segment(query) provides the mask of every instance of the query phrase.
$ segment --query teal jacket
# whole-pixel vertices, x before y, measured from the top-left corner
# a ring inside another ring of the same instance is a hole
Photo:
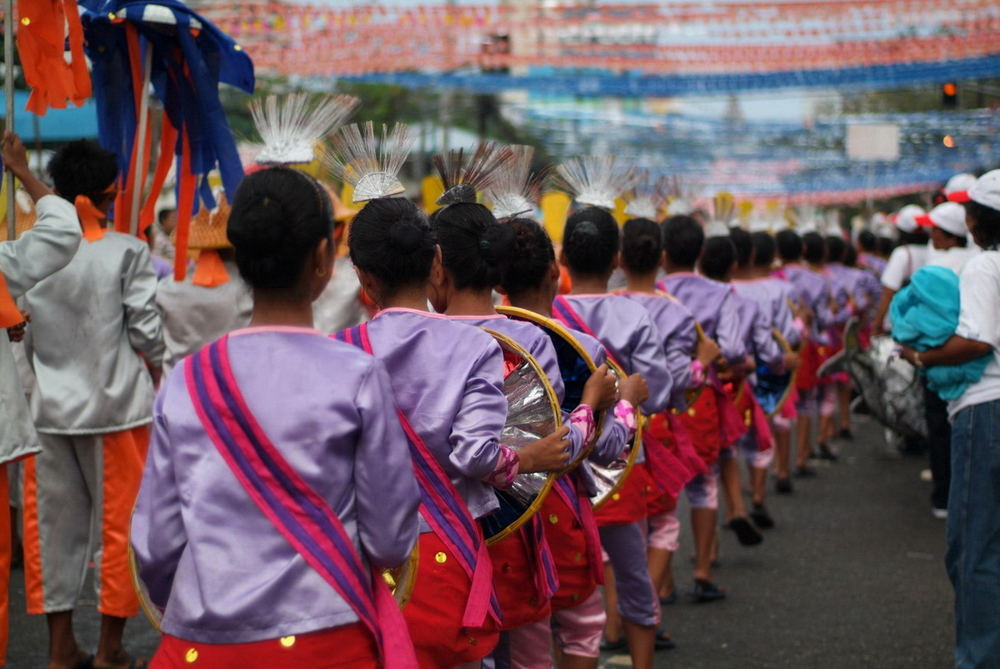
[[[925,266],[916,271],[908,284],[894,296],[890,306],[890,314],[893,325],[892,337],[900,343],[921,351],[941,346],[953,336],[958,326],[960,307],[960,284],[958,275],[949,268],[934,266]],[[926,370],[927,386],[946,401],[958,399],[970,384],[977,382],[981,377],[990,359],[990,354],[959,365],[937,366]]]

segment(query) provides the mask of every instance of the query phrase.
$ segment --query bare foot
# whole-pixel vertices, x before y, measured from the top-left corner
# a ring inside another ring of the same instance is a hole
[[[70,659],[58,658],[60,659],[50,659],[47,665],[46,669],[76,669],[90,666],[91,655],[81,650],[77,649],[74,658]]]
[[[94,669],[146,669],[148,662],[147,660],[138,660],[133,658],[123,650],[119,650],[115,655],[110,658],[101,658],[95,657],[91,667]]]

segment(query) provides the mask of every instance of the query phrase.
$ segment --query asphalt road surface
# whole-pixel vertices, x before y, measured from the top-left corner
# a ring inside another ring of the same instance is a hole
[[[741,548],[729,532],[722,531],[720,565],[714,576],[729,591],[729,599],[713,604],[694,604],[683,601],[664,607],[664,620],[679,648],[657,654],[657,666],[675,669],[712,669],[782,667],[801,669],[927,669],[950,667],[953,630],[950,587],[943,567],[944,522],[930,517],[928,484],[918,480],[924,458],[887,456],[879,428],[858,416],[853,443],[840,443],[841,462],[820,468],[820,478],[798,482],[793,496],[770,496],[769,505],[778,525],[758,548]],[[44,617],[25,615],[22,571],[12,574],[9,666],[13,669],[36,669],[45,667],[46,637]],[[91,589],[87,592],[75,617],[81,642],[92,651],[96,642],[98,618]],[[131,653],[147,657],[154,651],[157,636],[142,617],[129,622],[127,645]],[[685,521],[674,569],[679,590],[688,589],[691,579],[691,538]],[[610,655],[602,658],[602,667],[630,666],[627,656]]]

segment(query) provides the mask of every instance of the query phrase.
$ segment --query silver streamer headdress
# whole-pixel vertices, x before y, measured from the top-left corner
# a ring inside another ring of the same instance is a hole
[[[658,219],[660,210],[663,204],[664,179],[653,180],[648,171],[644,170],[636,176],[633,190],[628,198],[628,203],[625,209],[625,213],[632,217],[649,219],[654,221]]]
[[[458,203],[475,203],[478,199],[478,194],[491,186],[496,181],[498,174],[514,156],[511,147],[503,146],[495,142],[483,142],[479,144],[471,155],[466,154],[465,149],[451,150],[444,154],[433,155],[432,162],[443,182],[444,191],[435,204],[446,206]]]
[[[801,205],[794,210],[795,230],[798,234],[802,235],[819,231],[817,206],[813,205]]]
[[[394,196],[405,192],[405,188],[397,177],[415,141],[406,124],[396,123],[390,131],[383,124],[380,139],[376,138],[373,122],[369,121],[362,126],[352,124],[343,128],[332,140],[333,150],[325,158],[326,167],[337,177],[353,186],[353,203],[360,203],[375,199]]]
[[[492,211],[496,219],[514,218],[535,211],[534,201],[537,189],[537,180],[530,172],[535,149],[527,145],[513,145],[508,147],[512,154],[511,158],[495,171],[493,181],[485,190],[484,197],[492,206]]]
[[[690,215],[695,209],[695,201],[697,194],[697,189],[694,184],[679,176],[675,175],[669,179],[667,191],[669,199],[667,209],[667,213],[672,216],[681,215]]]
[[[301,92],[280,98],[272,94],[265,99],[252,101],[249,107],[253,120],[264,145],[254,162],[261,164],[292,164],[311,163],[316,157],[314,149],[316,142],[330,133],[346,120],[359,104],[358,98],[348,95],[326,96],[314,102],[309,95]]]
[[[611,211],[615,209],[615,200],[627,191],[634,184],[633,168],[625,166],[617,155],[608,155],[579,157],[571,159],[556,167],[556,185],[572,193],[576,201],[582,204],[598,207]]]

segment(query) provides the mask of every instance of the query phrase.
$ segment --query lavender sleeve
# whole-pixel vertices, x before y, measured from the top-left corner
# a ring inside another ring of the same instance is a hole
[[[794,347],[798,346],[801,340],[800,334],[795,325],[792,311],[783,292],[778,294],[773,306],[774,312],[774,326],[781,334],[790,345]]]
[[[154,403],[154,417],[151,439],[140,489],[132,517],[130,540],[138,562],[140,578],[147,588],[152,602],[163,609],[168,601],[179,561],[188,541],[182,514],[182,504],[173,466],[167,420],[163,410],[167,394],[175,383],[168,382]],[[183,366],[169,378],[173,379],[183,372]]]
[[[499,438],[506,420],[507,402],[503,390],[503,357],[498,345],[494,344],[485,348],[475,363],[466,383],[461,406],[456,415],[449,438],[451,449],[449,457],[450,464],[463,475],[476,480],[485,481],[494,473],[499,461],[501,449]],[[446,370],[442,374],[442,382],[447,382]]]
[[[684,391],[690,387],[692,378],[692,370],[691,365],[697,344],[697,332],[693,315],[685,309],[682,320],[667,339],[665,346],[665,353],[667,360],[667,366],[673,380],[673,390],[671,405],[675,407],[681,407],[685,406]]]
[[[670,402],[674,386],[660,334],[648,314],[644,313],[633,333],[631,349],[628,364],[632,373],[639,373],[645,378],[649,388],[649,397],[639,408],[648,415],[656,414],[666,409]]]
[[[752,334],[756,358],[770,367],[777,369],[783,365],[783,352],[773,335],[769,322],[758,308],[754,310],[754,320],[752,328]]]
[[[395,410],[395,404],[388,376],[381,362],[373,358],[370,370],[361,381],[354,401],[360,416],[361,433],[355,449],[354,477],[359,538],[369,561],[379,567],[395,567],[402,563],[411,551],[419,532],[418,510],[420,497],[407,442]]]
[[[738,364],[742,363],[747,353],[747,348],[740,335],[741,323],[737,301],[730,295],[720,304],[720,311],[716,333],[716,341],[725,360],[730,364]]]

